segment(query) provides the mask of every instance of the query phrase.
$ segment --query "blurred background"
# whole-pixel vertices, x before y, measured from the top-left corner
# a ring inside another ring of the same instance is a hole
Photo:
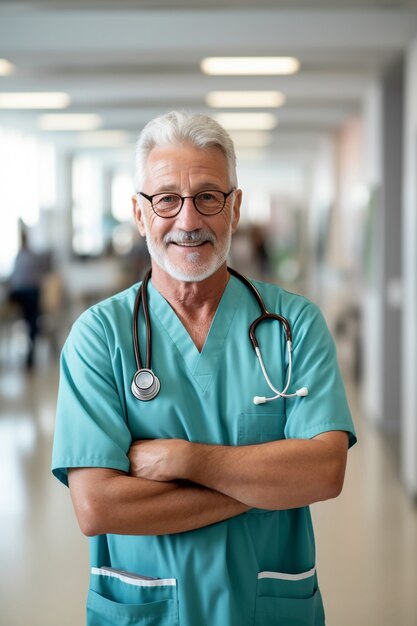
[[[344,492],[337,500],[314,505],[319,574],[330,626],[417,626],[417,613],[417,171],[417,6],[415,0],[234,0],[2,1],[0,8],[0,624],[7,626],[82,626],[88,577],[88,546],[77,527],[67,490],[54,481],[49,472],[60,350],[73,320],[89,305],[139,280],[148,264],[147,252],[132,223],[131,206],[134,142],[143,125],[154,116],[175,108],[212,114],[229,129],[237,146],[239,183],[245,194],[241,223],[233,243],[231,264],[252,277],[268,279],[318,302],[334,335],[360,442],[351,451]]]

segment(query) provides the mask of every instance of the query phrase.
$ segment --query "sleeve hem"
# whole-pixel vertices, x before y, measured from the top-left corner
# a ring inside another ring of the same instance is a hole
[[[309,439],[313,438],[318,435],[326,432],[335,431],[343,431],[348,433],[349,437],[349,449],[357,442],[357,438],[355,433],[352,429],[352,423],[329,424],[323,423],[325,424],[319,424],[314,427],[307,430],[302,433],[298,433],[294,435],[288,436],[286,438],[302,438]]]
[[[124,461],[108,459],[82,459],[78,460],[64,460],[52,467],[52,475],[66,486],[68,486],[68,469],[73,468],[104,468],[122,471],[128,473],[129,469],[129,465],[128,461]]]

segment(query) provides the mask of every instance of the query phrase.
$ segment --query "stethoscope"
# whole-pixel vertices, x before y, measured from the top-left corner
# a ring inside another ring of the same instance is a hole
[[[269,312],[259,292],[252,282],[232,268],[228,267],[228,271],[246,285],[257,301],[261,310],[261,315],[252,322],[249,329],[249,337],[259,362],[264,377],[270,389],[276,394],[272,397],[255,396],[253,400],[254,404],[262,404],[280,398],[304,397],[308,395],[308,390],[305,386],[292,393],[287,393],[290,386],[292,373],[292,334],[290,325],[287,319],[280,315]],[[152,335],[147,294],[147,286],[151,276],[151,269],[146,274],[137,293],[133,312],[132,327],[133,344],[137,370],[133,377],[131,388],[132,393],[138,400],[147,401],[154,399],[160,391],[160,381],[151,368],[152,342]],[[276,320],[281,324],[285,332],[288,358],[288,369],[287,380],[284,388],[281,392],[273,386],[266,371],[256,336],[256,330],[259,324],[268,320]],[[146,366],[143,367],[140,355],[138,335],[138,323],[139,309],[141,302],[145,320],[146,336]]]

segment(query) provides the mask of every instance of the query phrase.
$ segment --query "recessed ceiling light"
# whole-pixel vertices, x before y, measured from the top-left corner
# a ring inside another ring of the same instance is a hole
[[[214,117],[224,128],[232,130],[232,129],[241,130],[245,129],[260,130],[269,130],[273,128],[277,125],[277,118],[271,113],[217,113]]]
[[[260,147],[256,147],[254,148],[242,146],[240,147],[238,146],[236,150],[237,156],[239,162],[246,161],[261,161],[266,159],[265,151]]]
[[[70,130],[75,131],[94,130],[100,127],[102,123],[101,117],[96,114],[46,114],[39,117],[38,124],[39,128],[43,130]]]
[[[214,91],[207,94],[206,99],[207,104],[212,107],[217,108],[273,108],[282,106],[285,101],[284,95],[278,91]]]
[[[253,148],[265,147],[271,143],[271,137],[270,133],[264,131],[248,130],[230,130],[229,134],[236,148],[244,147]]]
[[[207,74],[216,75],[283,75],[292,74],[298,71],[300,66],[299,60],[293,57],[209,57],[202,60],[200,67],[202,71]]]
[[[129,136],[127,132],[119,130],[97,130],[99,131],[84,132],[80,137],[79,145],[91,147],[107,147],[123,145],[127,144],[129,140]]]
[[[67,107],[70,102],[70,98],[68,94],[60,92],[4,92],[0,94],[0,109],[59,109]]]
[[[6,76],[10,75],[14,73],[16,68],[13,64],[6,59],[2,58],[0,58],[0,76]]]

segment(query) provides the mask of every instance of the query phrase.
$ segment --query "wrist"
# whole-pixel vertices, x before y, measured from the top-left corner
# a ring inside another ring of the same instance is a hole
[[[187,440],[182,440],[180,453],[180,457],[181,461],[179,470],[179,478],[182,480],[192,480],[193,469],[193,461],[194,449],[197,444],[192,443]]]
[[[199,483],[199,468],[204,467],[205,459],[206,458],[204,453],[207,446],[203,444],[184,441],[184,448],[182,451],[182,472],[181,479]]]
[[[183,478],[185,479],[210,488],[210,485],[205,482],[210,472],[210,467],[216,464],[216,453],[218,446],[208,444],[196,443],[186,441],[185,451],[183,457],[184,461],[183,466]]]

